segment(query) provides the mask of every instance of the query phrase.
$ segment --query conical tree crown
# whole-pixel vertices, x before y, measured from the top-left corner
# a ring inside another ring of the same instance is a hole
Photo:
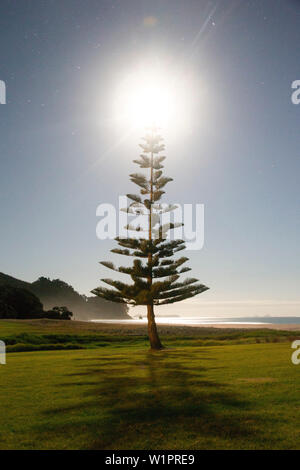
[[[125,228],[136,236],[123,238],[119,237],[115,238],[120,248],[111,249],[111,252],[134,258],[131,266],[127,267],[123,266],[117,267],[111,262],[100,262],[106,267],[120,273],[128,274],[133,282],[129,284],[117,280],[103,279],[101,280],[110,287],[98,287],[91,292],[109,301],[125,303],[132,305],[159,305],[172,303],[189,298],[205,291],[209,288],[200,283],[194,277],[179,281],[180,275],[191,269],[183,266],[189,259],[184,257],[173,258],[177,253],[185,248],[184,240],[167,240],[167,232],[183,224],[167,223],[162,223],[163,215],[176,209],[175,205],[167,205],[160,202],[165,187],[172,179],[163,175],[163,162],[166,157],[160,155],[165,149],[162,138],[157,129],[152,129],[143,137],[143,143],[139,146],[143,149],[140,158],[134,161],[144,172],[131,174],[129,179],[140,188],[139,194],[126,194],[131,202],[128,207],[124,209],[128,214],[145,217],[147,221],[146,226],[128,224]]]

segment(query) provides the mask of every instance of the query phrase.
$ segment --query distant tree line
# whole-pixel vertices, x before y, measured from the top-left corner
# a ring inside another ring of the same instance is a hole
[[[79,294],[72,286],[59,279],[50,279],[45,277],[41,277],[30,285],[30,290],[42,301],[45,308],[47,309],[51,309],[53,305],[66,305],[74,314],[75,320],[85,320],[101,318],[112,318],[121,319],[130,318],[127,313],[128,309],[127,305],[118,305],[95,296],[87,296]]]
[[[33,283],[26,282],[0,272],[0,318],[53,318],[58,319],[71,318],[70,312],[73,312],[73,319],[80,320],[85,320],[107,318],[124,319],[131,318],[127,313],[129,308],[125,305],[117,305],[95,296],[87,296],[79,294],[72,286],[59,279],[50,279],[46,277],[41,277]]]
[[[73,313],[69,311],[67,307],[54,307],[50,310],[44,311],[42,303],[36,295],[26,289],[7,285],[0,285],[0,319],[31,319],[42,318],[55,319],[70,320],[73,315]]]

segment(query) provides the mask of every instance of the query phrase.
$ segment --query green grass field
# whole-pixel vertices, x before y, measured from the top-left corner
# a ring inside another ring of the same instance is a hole
[[[0,432],[0,449],[300,449],[300,414],[299,409],[300,367],[291,363],[291,339],[297,337],[297,333],[260,330],[251,331],[200,329],[162,329],[162,336],[167,349],[156,353],[149,352],[145,334],[137,329],[123,331],[106,327],[86,325],[80,328],[75,322],[12,322],[0,321],[0,338],[18,345],[35,345],[35,351],[11,352],[7,353],[7,364],[0,366],[0,397],[1,409]],[[38,350],[51,348],[56,345],[58,350]],[[68,345],[67,349],[59,350],[61,345]]]

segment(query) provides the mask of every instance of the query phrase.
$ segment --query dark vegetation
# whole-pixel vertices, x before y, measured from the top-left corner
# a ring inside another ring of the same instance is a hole
[[[22,319],[40,317],[43,313],[43,306],[39,299],[31,292],[26,289],[19,287],[14,287],[7,285],[2,285],[0,288],[0,318],[17,318]]]
[[[0,285],[0,318],[5,319],[28,319],[45,318],[61,320],[70,320],[73,315],[68,309],[67,307],[54,307],[48,311],[43,311],[43,306],[38,297],[28,290],[20,287],[14,287],[7,285]]]
[[[0,272],[0,318],[38,318],[41,316],[49,318],[60,318],[67,319],[66,314],[67,311],[73,312],[74,319],[79,320],[85,320],[107,318],[112,318],[119,319],[130,318],[127,313],[127,306],[123,305],[118,305],[93,296],[87,297],[76,292],[73,287],[58,279],[51,280],[45,277],[41,277],[36,281],[32,283],[19,280]],[[47,317],[43,313],[43,309],[47,311]],[[59,317],[57,308],[64,309],[60,311]]]

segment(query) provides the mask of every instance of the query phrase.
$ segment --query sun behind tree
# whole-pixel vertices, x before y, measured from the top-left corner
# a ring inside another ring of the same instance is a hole
[[[143,151],[139,160],[134,160],[141,168],[148,170],[146,175],[138,173],[130,175],[131,181],[140,186],[140,195],[128,194],[127,197],[132,201],[126,210],[129,214],[147,216],[147,228],[143,229],[139,226],[134,226],[130,224],[125,227],[128,231],[145,234],[143,238],[139,237],[125,238],[117,237],[116,240],[121,248],[112,249],[111,252],[135,258],[131,267],[115,267],[112,262],[101,262],[101,264],[115,271],[130,275],[133,282],[129,285],[118,280],[102,279],[103,282],[114,288],[97,287],[92,293],[107,300],[132,305],[147,305],[148,332],[151,349],[158,350],[163,348],[157,330],[154,312],[154,305],[164,305],[187,299],[208,290],[206,286],[198,283],[197,279],[191,277],[179,282],[180,275],[191,270],[187,267],[181,267],[189,258],[183,257],[172,259],[175,254],[185,248],[184,240],[167,240],[167,232],[183,224],[162,223],[162,215],[175,210],[176,206],[159,203],[164,192],[162,188],[173,179],[163,175],[163,167],[162,163],[166,157],[158,155],[165,150],[162,137],[153,126],[146,134],[144,138],[145,143],[140,144]]]

